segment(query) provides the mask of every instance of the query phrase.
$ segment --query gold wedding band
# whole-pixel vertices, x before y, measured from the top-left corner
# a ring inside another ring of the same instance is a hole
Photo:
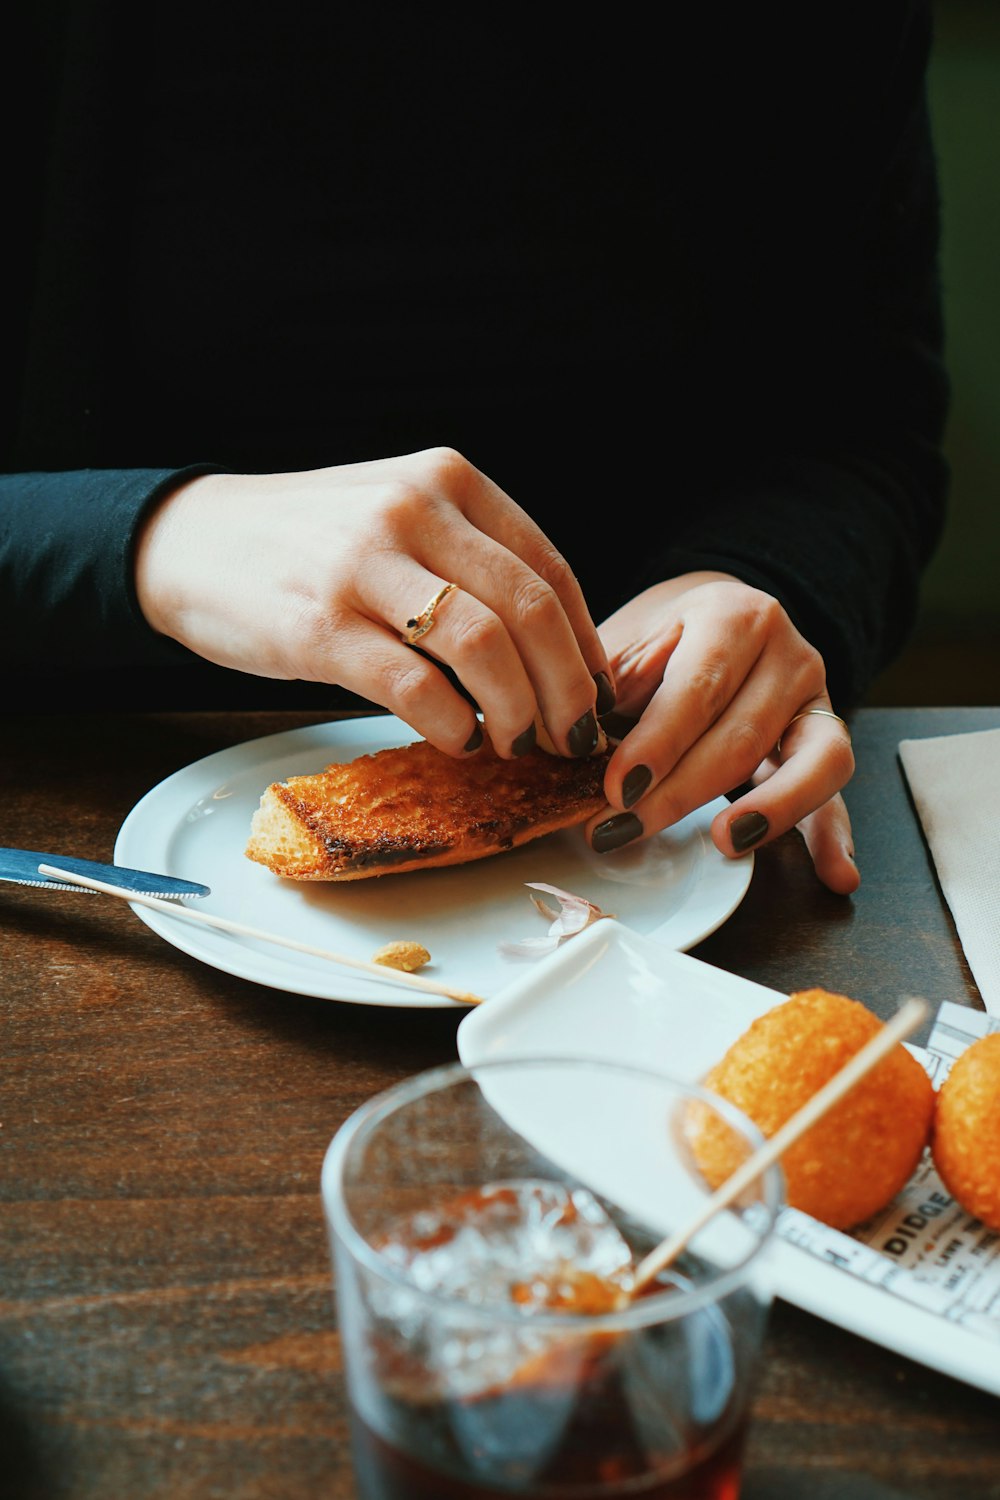
[[[457,587],[454,583],[448,582],[432,597],[419,614],[407,620],[406,628],[401,637],[405,644],[412,645],[428,633],[435,625],[435,611],[445,596]]]
[[[775,753],[780,757],[782,740],[792,726],[801,719],[809,715],[817,715],[832,718],[842,725],[847,733],[849,742],[851,738],[850,730],[845,720],[831,710],[819,708],[811,708],[797,713],[788,723],[776,742]]]

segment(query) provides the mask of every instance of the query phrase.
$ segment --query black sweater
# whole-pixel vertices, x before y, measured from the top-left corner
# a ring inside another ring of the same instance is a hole
[[[138,611],[130,569],[135,528],[150,502],[185,471],[271,472],[382,457],[445,443],[461,450],[535,517],[574,567],[598,621],[642,586],[692,568],[722,568],[774,593],[825,657],[835,705],[849,709],[906,639],[915,615],[919,577],[939,537],[947,483],[940,443],[946,408],[937,277],[938,201],[924,90],[929,34],[928,6],[884,0],[826,6],[631,7],[592,17],[565,5],[284,7],[261,22],[259,7],[155,7],[153,21],[109,0],[70,0],[19,21],[20,90],[6,96],[8,234],[15,264],[5,279],[0,506],[0,660],[8,706],[141,701],[157,707],[336,703],[333,689],[271,683],[210,667],[151,632]]]

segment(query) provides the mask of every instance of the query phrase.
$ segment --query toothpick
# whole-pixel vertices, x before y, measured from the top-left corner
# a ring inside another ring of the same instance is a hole
[[[714,1215],[727,1206],[753,1181],[782,1156],[784,1152],[839,1100],[879,1061],[918,1026],[928,1012],[928,1002],[918,997],[907,997],[893,1018],[719,1187],[701,1206],[690,1222],[647,1254],[638,1266],[628,1296],[632,1297],[676,1258],[690,1240]]]
[[[175,900],[166,900],[133,891],[50,865],[39,865],[40,872],[87,888],[162,912],[170,916],[220,929],[253,939],[273,944],[365,972],[369,977],[382,982],[441,995],[462,1004],[475,1005],[482,1003],[483,997],[451,988],[425,976],[354,958],[247,925],[225,917],[186,906]]]

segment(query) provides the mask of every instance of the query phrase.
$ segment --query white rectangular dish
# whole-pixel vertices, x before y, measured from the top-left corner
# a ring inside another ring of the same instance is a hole
[[[784,1300],[914,1360],[995,1394],[1000,1394],[1000,1257],[996,1241],[957,1206],[942,1185],[927,1154],[907,1188],[878,1218],[849,1235],[833,1230],[795,1209],[782,1210],[772,1261],[775,1288]],[[459,1055],[466,1066],[507,1057],[562,1054],[602,1057],[695,1080],[700,1078],[753,1019],[788,997],[661,945],[614,920],[605,918],[578,934],[463,1019],[458,1029]],[[949,1004],[949,1018],[967,1027],[964,1045],[984,1017]],[[948,1063],[948,1056],[912,1047],[933,1077]],[[940,1252],[945,1243],[953,1248],[946,1261]],[[954,1024],[944,1028],[953,1040]]]

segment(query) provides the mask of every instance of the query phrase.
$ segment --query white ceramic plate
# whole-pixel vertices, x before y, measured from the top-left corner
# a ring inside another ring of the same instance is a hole
[[[665,947],[686,950],[718,928],[740,904],[752,879],[753,857],[728,861],[713,845],[707,832],[724,799],[706,805],[671,829],[638,845],[603,856],[593,854],[579,829],[543,837],[518,850],[456,867],[341,883],[292,882],[276,876],[244,855],[251,817],[268,784],[417,737],[401,720],[382,715],[310,726],[250,741],[204,758],[176,772],[146,794],[124,820],[115,845],[116,862],[197,879],[212,887],[198,908],[246,925],[366,961],[389,940],[412,939],[426,946],[433,961],[423,972],[448,986],[489,998],[539,962],[500,953],[501,943],[544,936],[548,925],[532,904],[527,883],[540,881],[583,896]],[[135,913],[173,946],[222,971],[293,993],[366,1004],[417,1007],[449,1007],[456,1001],[387,984],[321,959],[136,906]]]
[[[534,971],[465,1016],[458,1028],[459,1057],[467,1065],[508,1058],[565,1054],[603,1058],[698,1081],[751,1021],[787,996],[704,963],[689,954],[669,950],[615,921],[601,921],[566,942]],[[993,1316],[985,1333],[951,1321],[894,1290],[892,1268],[881,1270],[877,1252],[797,1211],[785,1209],[771,1257],[773,1284],[784,1300],[945,1373],[1000,1395],[1000,1319]],[[578,1143],[565,1143],[570,1155]],[[860,1264],[863,1276],[848,1268]]]

